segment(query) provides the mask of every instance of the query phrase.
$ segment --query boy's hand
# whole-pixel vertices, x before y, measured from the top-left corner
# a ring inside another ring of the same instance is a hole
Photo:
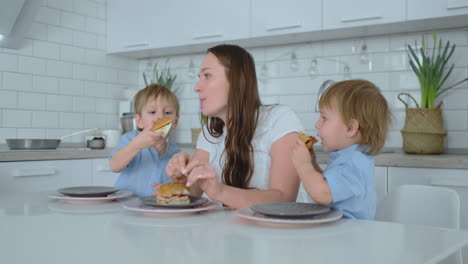
[[[144,130],[133,140],[136,140],[138,147],[141,149],[152,147],[156,147],[158,149],[159,146],[162,146],[166,144],[165,138],[163,136],[163,132],[156,132],[149,130]]]
[[[311,164],[312,162],[311,154],[314,153],[313,155],[315,156],[315,154],[312,149],[309,153],[309,151],[305,144],[301,139],[297,139],[296,143],[293,147],[292,154],[292,159],[293,163],[296,168],[297,169],[300,165],[305,164]]]

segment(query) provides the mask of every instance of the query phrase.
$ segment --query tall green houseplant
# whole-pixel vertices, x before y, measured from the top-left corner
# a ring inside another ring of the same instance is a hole
[[[153,66],[152,79],[151,78],[148,82],[148,79],[143,71],[143,77],[145,84],[145,86],[147,86],[154,83],[158,83],[163,85],[169,89],[172,90],[173,85],[177,77],[177,75],[173,73],[172,68],[168,65],[170,58],[167,58],[165,62],[164,66],[161,70],[158,66],[158,62]]]
[[[420,84],[421,94],[421,108],[434,108],[436,99],[443,93],[452,88],[468,80],[468,77],[447,87],[446,88],[445,83],[452,72],[455,64],[448,65],[449,61],[455,50],[456,44],[451,44],[448,40],[444,46],[442,40],[442,39],[437,40],[437,35],[436,31],[433,31],[433,48],[426,47],[426,40],[424,36],[422,38],[422,45],[418,50],[416,44],[414,48],[408,45],[408,52],[410,65],[417,76]]]

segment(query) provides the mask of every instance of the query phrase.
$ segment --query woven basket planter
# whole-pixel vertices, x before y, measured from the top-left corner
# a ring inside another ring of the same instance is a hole
[[[403,151],[407,153],[416,154],[439,154],[444,152],[445,148],[445,140],[446,132],[443,127],[443,121],[441,108],[441,104],[434,108],[420,108],[415,99],[409,93],[399,93],[398,98],[405,106],[406,118],[404,127],[401,131],[403,138]],[[414,101],[416,108],[409,108],[407,103],[401,98],[402,95],[406,95]]]

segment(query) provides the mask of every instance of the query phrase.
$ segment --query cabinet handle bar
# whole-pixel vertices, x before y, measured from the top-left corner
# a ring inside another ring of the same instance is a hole
[[[343,17],[341,18],[341,22],[345,23],[352,22],[368,20],[373,20],[382,19],[383,17],[379,15],[375,16],[359,17]]]
[[[44,168],[46,169],[36,169],[22,170],[18,169],[13,171],[12,175],[15,177],[19,177],[38,176],[45,176],[57,174],[55,169],[50,169]]]
[[[454,10],[459,9],[468,8],[468,1],[464,1],[464,3],[454,4],[450,4],[447,6],[447,10]]]
[[[143,42],[139,43],[136,43],[128,44],[123,47],[127,48],[131,48],[136,47],[148,46],[149,44],[149,42]]]
[[[196,39],[200,39],[215,38],[222,37],[223,35],[219,33],[214,33],[212,34],[196,35],[191,38]]]
[[[468,180],[454,179],[431,179],[431,185],[437,186],[456,187],[468,187]]]
[[[302,23],[300,22],[295,23],[297,24],[287,25],[283,25],[268,27],[266,29],[267,31],[271,31],[282,30],[289,29],[298,28],[302,27]]]

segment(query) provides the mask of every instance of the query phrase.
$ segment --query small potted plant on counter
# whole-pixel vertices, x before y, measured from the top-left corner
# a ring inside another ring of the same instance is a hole
[[[448,41],[444,44],[442,39],[437,40],[437,34],[433,30],[433,48],[427,47],[425,37],[422,37],[422,45],[418,50],[416,44],[414,48],[408,45],[408,52],[410,64],[419,81],[421,93],[421,104],[419,105],[411,95],[407,93],[399,93],[398,98],[405,106],[406,115],[405,126],[401,131],[403,138],[403,149],[406,153],[423,154],[438,154],[444,152],[446,131],[444,129],[441,108],[441,100],[436,106],[436,100],[446,91],[468,80],[468,77],[451,85],[447,86],[446,82],[453,70],[454,64],[449,65],[449,61],[455,50],[456,46]],[[403,94],[413,100],[417,108],[409,108],[407,103],[402,98]]]

